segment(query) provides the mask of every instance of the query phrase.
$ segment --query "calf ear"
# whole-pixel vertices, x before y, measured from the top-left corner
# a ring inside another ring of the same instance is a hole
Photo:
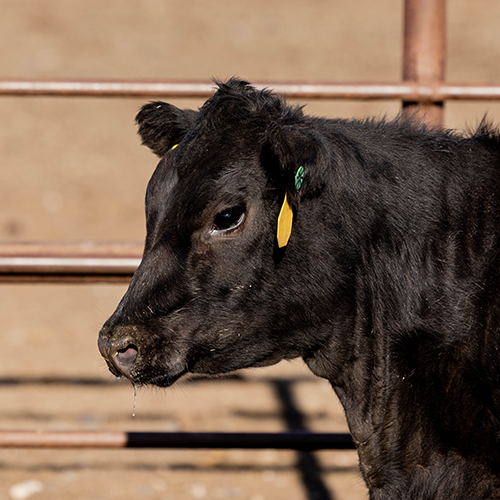
[[[317,196],[325,184],[324,176],[326,161],[326,148],[321,146],[324,140],[318,132],[306,124],[299,121],[292,124],[285,124],[277,122],[271,123],[266,132],[265,145],[262,152],[262,163],[274,180],[279,190],[284,191],[282,204],[277,222],[275,262],[279,261],[283,256],[292,232],[294,214],[297,210],[301,199],[306,196],[311,197]]]
[[[143,106],[136,117],[136,122],[138,126],[138,132],[142,140],[142,144],[148,147],[160,158],[164,156],[168,150],[181,141],[191,127],[199,112],[193,110],[187,109],[182,110],[170,104],[159,101],[149,103]]]
[[[304,195],[315,196],[321,189],[324,184],[323,174],[325,162],[326,148],[322,147],[323,140],[315,130],[302,124],[284,125],[274,122],[268,128],[266,134],[266,144],[263,155],[268,157],[263,160],[271,174],[275,179],[277,186],[283,186],[288,199],[293,208],[297,208],[301,199]]]

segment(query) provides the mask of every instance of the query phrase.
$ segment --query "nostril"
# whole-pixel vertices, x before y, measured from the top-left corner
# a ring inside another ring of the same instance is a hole
[[[134,344],[130,344],[125,347],[121,349],[117,350],[115,357],[115,362],[120,369],[124,370],[129,371],[133,365],[137,357],[138,353],[138,349]]]

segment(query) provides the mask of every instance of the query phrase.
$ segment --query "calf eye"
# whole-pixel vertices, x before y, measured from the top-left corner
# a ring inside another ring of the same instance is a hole
[[[215,218],[213,222],[212,230],[217,231],[224,231],[234,229],[240,225],[243,221],[244,217],[244,211],[243,207],[235,207],[219,213]]]

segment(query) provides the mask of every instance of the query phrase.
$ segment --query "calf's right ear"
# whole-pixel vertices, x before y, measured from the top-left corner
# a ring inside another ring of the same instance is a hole
[[[138,126],[138,132],[142,140],[142,144],[146,146],[150,149],[160,158],[164,156],[168,150],[181,141],[191,127],[199,112],[189,109],[180,109],[170,104],[159,101],[149,103],[143,106],[137,115],[135,120]]]

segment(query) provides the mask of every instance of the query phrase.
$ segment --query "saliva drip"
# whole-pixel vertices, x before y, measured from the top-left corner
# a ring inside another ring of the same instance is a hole
[[[134,388],[134,397],[133,410],[132,417],[135,417],[136,413],[137,394],[138,390],[138,386],[134,384],[133,386]]]

